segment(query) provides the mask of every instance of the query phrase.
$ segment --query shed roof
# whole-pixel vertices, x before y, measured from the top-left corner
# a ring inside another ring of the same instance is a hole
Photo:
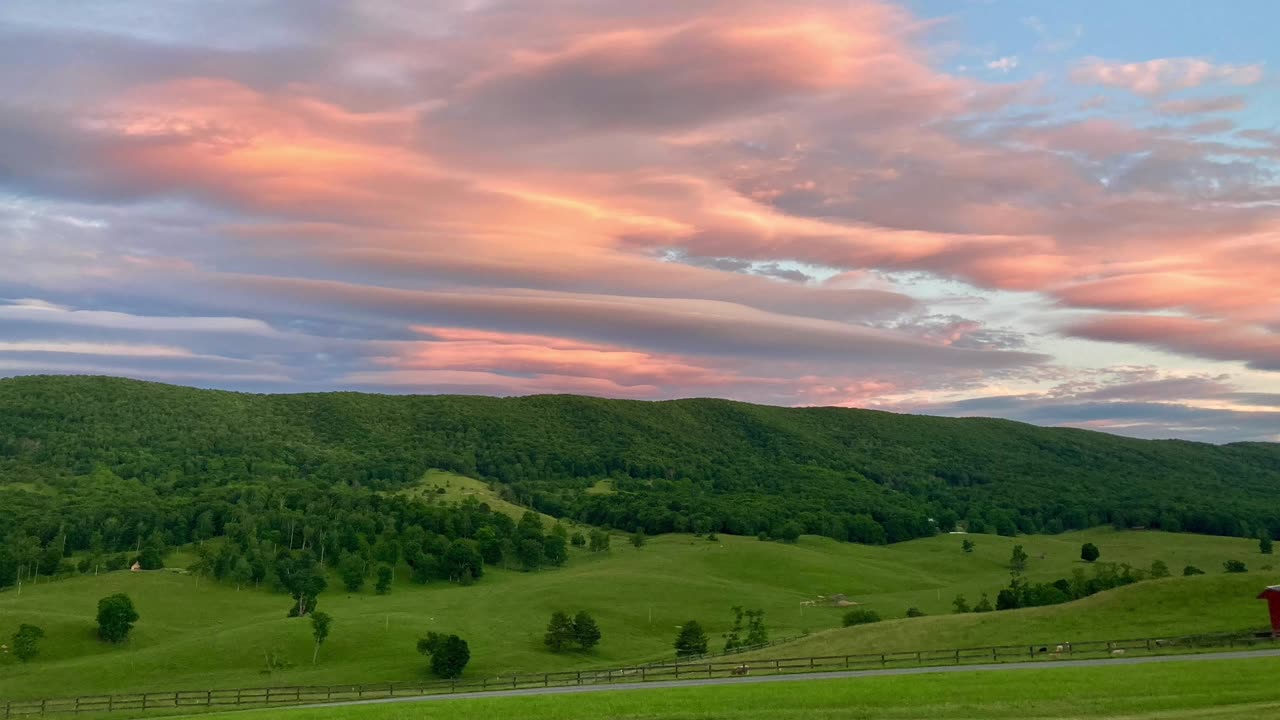
[[[1257,598],[1258,599],[1263,599],[1272,596],[1280,596],[1280,585],[1276,585],[1274,586],[1270,586],[1263,590]]]

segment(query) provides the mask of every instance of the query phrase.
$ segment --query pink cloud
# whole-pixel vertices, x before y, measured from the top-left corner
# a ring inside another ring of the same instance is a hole
[[[1126,89],[1143,95],[1156,95],[1178,90],[1193,88],[1209,83],[1222,83],[1234,85],[1254,85],[1262,80],[1264,73],[1261,64],[1243,65],[1215,64],[1202,58],[1166,58],[1130,63],[1109,62],[1096,57],[1083,60],[1072,72],[1072,80],[1084,84],[1097,84]]]
[[[1173,352],[1215,360],[1239,361],[1261,370],[1280,370],[1280,335],[1258,328],[1184,317],[1141,315],[1120,315],[1094,318],[1077,322],[1065,329],[1068,334],[1089,339],[1112,342],[1137,343]]]
[[[1157,105],[1156,109],[1162,113],[1172,115],[1194,115],[1198,114],[1242,111],[1247,105],[1247,99],[1241,95],[1224,96],[1166,101]]]

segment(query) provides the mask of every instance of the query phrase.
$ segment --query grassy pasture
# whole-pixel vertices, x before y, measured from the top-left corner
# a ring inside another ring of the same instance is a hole
[[[130,691],[410,680],[424,675],[426,663],[413,646],[427,630],[458,632],[473,649],[467,677],[612,666],[668,658],[676,626],[693,618],[705,624],[717,649],[734,605],[763,608],[774,638],[811,631],[811,637],[768,650],[768,655],[794,656],[991,644],[1253,630],[1265,625],[1265,607],[1253,598],[1262,586],[1280,581],[1275,572],[1261,571],[1256,542],[1176,533],[1095,531],[1012,539],[979,534],[973,554],[961,553],[959,536],[942,536],[884,547],[862,546],[806,536],[793,546],[722,535],[716,542],[684,535],[659,536],[637,551],[618,535],[608,555],[574,550],[566,568],[528,574],[492,569],[473,587],[434,584],[423,587],[399,580],[389,596],[343,592],[335,577],[319,606],[334,617],[333,631],[317,665],[311,665],[310,629],[305,620],[287,619],[288,598],[264,591],[229,587],[170,572],[105,574],[50,582],[0,594],[0,638],[7,638],[21,622],[40,624],[47,633],[39,659],[27,665],[0,660],[0,698],[19,698]],[[951,600],[959,592],[975,602],[982,591],[994,595],[1007,581],[1011,546],[1022,543],[1031,557],[1027,573],[1032,580],[1052,580],[1080,567],[1079,546],[1086,540],[1098,544],[1105,559],[1145,566],[1161,558],[1178,574],[1186,563],[1206,569],[1206,576],[1143,583],[1065,606],[982,615],[950,616]],[[592,611],[605,637],[593,653],[548,653],[540,640],[549,614],[556,609]],[[117,647],[99,643],[93,632],[97,599],[113,592],[129,592],[142,616],[129,643]],[[919,607],[930,616],[840,631],[841,608],[801,606],[802,601],[839,592],[889,618],[901,618],[908,607]],[[294,666],[265,675],[264,654],[275,650]],[[1220,563],[1233,557],[1249,562],[1253,573],[1225,576]]]
[[[1213,662],[1045,669],[957,674],[800,681],[775,684],[622,691],[580,695],[478,699],[305,710],[267,710],[236,714],[249,720],[411,720],[460,720],[474,718],[521,718],[525,720],[889,720],[972,720],[976,718],[1034,720],[1250,720],[1280,716],[1280,703],[1273,684],[1280,669],[1280,657]]]

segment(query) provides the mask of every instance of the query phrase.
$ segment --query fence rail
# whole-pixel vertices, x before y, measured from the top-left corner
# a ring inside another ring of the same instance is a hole
[[[142,713],[154,710],[318,704],[342,701],[503,690],[726,677],[766,674],[1012,662],[1143,653],[1178,653],[1206,649],[1269,646],[1280,646],[1280,638],[1269,635],[1216,635],[1030,644],[805,657],[752,659],[683,658],[675,662],[614,668],[510,675],[474,680],[417,681],[325,686],[299,686],[154,692],[48,699],[3,701],[2,720],[56,714],[105,713],[123,711]]]

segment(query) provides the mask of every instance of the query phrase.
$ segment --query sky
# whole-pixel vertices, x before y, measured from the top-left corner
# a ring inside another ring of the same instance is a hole
[[[1265,0],[1213,3],[1162,0],[1092,3],[985,0],[648,0],[228,0],[96,0],[5,0],[0,5],[0,374],[104,374],[252,392],[358,391],[503,395],[567,393],[650,400],[709,396],[788,406],[833,405],[952,416],[993,416],[1149,438],[1280,441],[1280,164],[1280,4]]]

